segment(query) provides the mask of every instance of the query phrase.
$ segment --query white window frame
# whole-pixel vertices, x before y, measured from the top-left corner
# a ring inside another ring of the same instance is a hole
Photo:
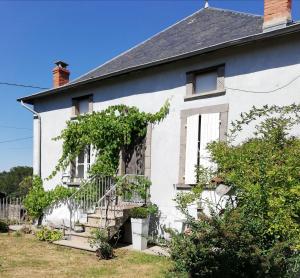
[[[214,167],[214,166],[210,159],[210,155],[207,149],[207,144],[220,139],[220,113],[211,113],[207,114],[197,114],[187,117],[186,136],[186,147],[185,168],[185,172],[184,179],[186,184],[192,185],[197,183],[195,170],[197,166],[202,166],[206,168],[210,168]]]
[[[190,185],[185,182],[186,168],[186,163],[187,141],[187,129],[188,117],[195,115],[209,114],[214,113],[220,113],[220,119],[219,140],[224,142],[227,138],[228,118],[229,106],[228,102],[223,104],[193,108],[187,109],[180,112],[181,123],[180,132],[180,141],[179,164],[179,168],[178,183],[176,184],[176,188],[190,188]],[[194,170],[195,169],[196,162],[193,166]],[[197,147],[200,149],[200,146]]]
[[[70,166],[76,168],[72,170],[71,171],[71,180],[74,182],[80,182],[80,181],[88,179],[89,175],[88,173],[90,169],[91,165],[91,155],[92,151],[90,146],[84,149],[84,161],[83,163],[79,163],[78,158],[79,160],[79,155],[75,160],[75,162],[73,166]],[[78,172],[78,168],[79,166],[83,166],[83,177],[79,177]],[[75,173],[75,176],[72,176],[73,173]]]

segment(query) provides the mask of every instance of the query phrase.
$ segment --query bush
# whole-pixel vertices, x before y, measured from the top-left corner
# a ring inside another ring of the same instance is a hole
[[[187,232],[183,234],[175,233],[172,234],[172,240],[170,245],[171,257],[174,262],[176,272],[183,273],[189,273],[191,277],[233,277],[255,277],[259,278],[268,277],[285,277],[289,264],[286,258],[290,258],[294,252],[288,243],[276,243],[267,250],[261,247],[257,238],[244,230],[245,224],[240,222],[240,216],[235,212],[225,217],[214,216],[209,218],[204,216],[200,221],[195,221]]]
[[[131,218],[135,218],[144,219],[148,217],[149,215],[157,213],[158,209],[156,205],[150,204],[147,206],[140,207],[136,207],[132,209],[131,208],[130,214]]]
[[[0,233],[7,233],[9,231],[9,227],[7,223],[8,222],[6,222],[2,220],[0,220]]]
[[[43,187],[43,183],[40,177],[35,176],[33,179],[33,183],[31,188],[24,201],[24,205],[26,209],[29,216],[33,219],[38,219],[40,225],[42,219],[43,213],[45,209],[55,202],[69,197],[73,194],[74,190],[72,189],[66,188],[62,186],[58,186],[53,190],[49,191],[45,191]]]
[[[90,246],[92,247],[96,247],[96,256],[100,259],[107,259],[105,260],[112,259],[114,256],[113,249],[111,245],[109,244],[108,240],[109,240],[107,231],[103,229],[93,229],[91,233],[92,235],[92,239],[90,239]]]
[[[62,239],[63,235],[61,231],[55,230],[50,229],[46,227],[43,227],[42,229],[36,232],[36,238],[41,241],[45,241],[50,242],[56,241]]]
[[[148,217],[148,211],[146,207],[135,207],[137,208],[133,208],[130,212],[131,219],[132,218],[136,218],[143,219]]]
[[[208,145],[212,160],[218,166],[213,170],[196,172],[199,183],[191,194],[181,195],[177,198],[180,209],[187,217],[188,230],[183,234],[172,232],[171,256],[174,261],[175,271],[186,273],[193,277],[299,277],[300,263],[300,178],[299,174],[300,164],[300,139],[289,135],[290,128],[300,123],[300,104],[281,107],[275,106],[270,107],[266,106],[261,109],[253,108],[250,112],[241,115],[241,119],[233,123],[228,142],[214,142]],[[212,186],[211,177],[218,177],[234,192],[235,200],[220,211],[222,215],[217,214],[218,208],[212,209],[210,219],[202,215],[198,221],[194,219],[188,214],[187,205],[200,200],[203,187]],[[233,142],[237,132],[242,130],[243,125],[248,125],[257,119],[261,119],[252,137],[239,144]]]

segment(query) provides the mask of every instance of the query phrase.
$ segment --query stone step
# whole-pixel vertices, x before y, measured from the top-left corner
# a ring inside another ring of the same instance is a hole
[[[97,251],[95,247],[92,248],[89,243],[88,240],[88,239],[83,240],[76,237],[71,237],[70,239],[55,241],[52,243],[61,246],[63,246],[77,249],[93,252]]]
[[[100,214],[92,213],[94,214],[89,214],[88,213],[87,218],[98,219],[98,220],[101,219],[106,219],[106,218],[109,220],[115,220],[117,218],[121,218],[123,217],[123,213],[119,213],[119,215],[117,214],[111,213],[107,214],[107,218],[106,215],[104,214]]]
[[[109,207],[108,210],[110,212],[116,211],[117,212],[124,211],[128,211],[133,208],[141,206],[140,204],[123,204],[121,205],[116,206],[112,207]],[[98,214],[100,213],[100,210],[106,212],[107,208],[105,207],[98,207],[95,209],[95,213]]]
[[[96,228],[96,229],[98,228],[103,229],[107,228],[108,229],[115,228],[115,225],[109,225],[105,227],[104,225],[99,226],[97,225],[84,224],[85,228],[85,232],[90,233],[91,233],[92,230]]]
[[[107,226],[115,226],[117,221],[117,219],[107,219],[106,221],[104,217],[104,219],[102,218],[93,218],[88,216],[87,225],[89,225],[97,227],[105,227],[105,222]]]

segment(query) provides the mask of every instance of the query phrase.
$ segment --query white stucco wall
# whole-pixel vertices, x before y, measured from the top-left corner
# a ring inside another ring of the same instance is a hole
[[[180,134],[180,111],[185,109],[196,108],[220,104],[229,104],[229,122],[239,117],[240,113],[247,111],[254,105],[274,104],[281,105],[300,102],[300,78],[284,89],[277,92],[254,94],[227,89],[225,95],[221,96],[184,102],[184,97],[186,93],[186,72],[225,63],[225,86],[231,88],[237,88],[256,91],[268,91],[286,84],[300,74],[300,38],[289,38],[273,40],[268,43],[254,43],[249,47],[240,47],[209,54],[187,60],[124,76],[101,82],[97,85],[51,97],[44,98],[35,104],[35,109],[40,112],[42,119],[42,175],[44,179],[49,176],[61,154],[61,142],[53,141],[52,138],[56,137],[65,126],[65,122],[70,119],[72,98],[80,95],[93,94],[94,103],[93,107],[94,111],[99,111],[111,105],[118,104],[134,105],[146,112],[157,112],[168,98],[171,104],[170,113],[164,121],[153,128],[151,147],[151,159],[152,201],[158,205],[162,213],[162,222],[167,226],[174,226],[178,219],[178,215],[173,200],[177,191],[174,185],[178,183],[179,169]],[[54,179],[44,182],[46,189],[50,189],[61,183],[61,172]],[[239,140],[248,137],[254,127],[248,127]]]

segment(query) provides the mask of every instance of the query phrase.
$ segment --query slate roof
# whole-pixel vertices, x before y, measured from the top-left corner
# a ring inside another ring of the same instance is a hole
[[[220,9],[212,8],[204,8],[168,28],[142,43],[118,56],[95,69],[71,82],[74,83],[103,76],[112,73],[161,60],[191,52],[236,39],[260,33],[262,33],[263,17],[255,15]]]
[[[46,97],[57,93],[66,92],[70,89],[116,76],[134,71],[143,69],[182,59],[225,48],[250,43],[254,41],[265,40],[300,32],[300,22],[296,22],[286,27],[273,30],[267,32],[263,32],[263,17],[261,16],[226,10],[214,8],[205,8],[182,20],[138,45],[107,62],[97,68],[62,86],[45,90],[31,95],[17,99],[26,103],[33,104],[36,99]]]

